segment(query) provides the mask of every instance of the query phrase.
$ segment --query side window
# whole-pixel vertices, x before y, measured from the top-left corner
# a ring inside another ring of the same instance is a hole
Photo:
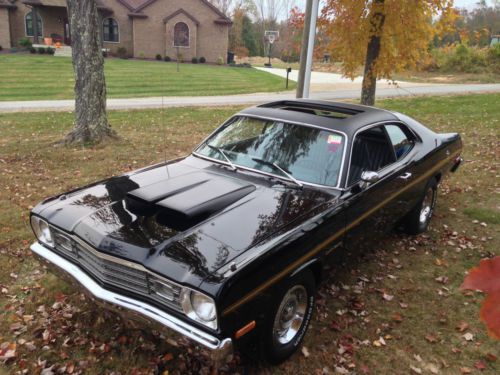
[[[410,134],[409,131],[405,131],[398,125],[386,125],[385,128],[393,146],[395,155],[397,160],[401,159],[404,156],[410,151],[414,144],[413,140],[408,135]]]
[[[352,185],[360,180],[362,172],[367,171],[378,171],[388,165],[396,161],[392,146],[389,142],[382,126],[377,126],[366,130],[357,134],[353,142],[351,158],[351,163],[349,173],[348,185]]]

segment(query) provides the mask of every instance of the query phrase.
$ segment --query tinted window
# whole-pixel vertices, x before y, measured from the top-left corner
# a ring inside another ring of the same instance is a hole
[[[359,181],[363,171],[377,171],[396,161],[394,154],[392,145],[389,143],[382,126],[378,126],[366,130],[357,134],[354,140],[351,158],[351,163],[349,175],[348,185],[351,185]]]
[[[407,136],[400,126],[394,125],[386,125],[385,127],[392,144],[394,148],[395,155],[398,160],[408,153],[413,146],[413,143]]]
[[[281,176],[284,174],[268,163],[274,163],[289,173],[298,180],[311,183],[332,186],[337,186],[345,140],[342,134],[311,127],[286,123],[278,121],[257,119],[245,117],[238,117],[221,129],[198,148],[196,152],[214,159],[225,161],[224,156],[213,147],[221,149],[234,164]]]

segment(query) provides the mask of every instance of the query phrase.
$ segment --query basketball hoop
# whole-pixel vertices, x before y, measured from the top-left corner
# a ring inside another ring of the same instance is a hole
[[[269,30],[265,31],[265,38],[268,42],[268,43],[272,45],[279,37],[279,31],[278,31]]]
[[[271,67],[272,67],[271,62],[271,52],[272,46],[274,43],[279,37],[279,31],[270,30],[266,30],[264,36],[268,43],[268,54],[269,62],[264,66]]]

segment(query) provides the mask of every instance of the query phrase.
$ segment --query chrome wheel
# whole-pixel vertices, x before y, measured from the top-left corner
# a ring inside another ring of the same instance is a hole
[[[308,302],[308,297],[306,289],[301,285],[296,285],[288,291],[281,302],[274,320],[273,329],[273,338],[276,343],[282,344],[287,344],[293,340],[296,336],[303,324]]]
[[[424,199],[423,199],[420,213],[419,220],[421,224],[426,224],[430,218],[432,211],[434,203],[435,195],[435,190],[431,188],[426,192]]]

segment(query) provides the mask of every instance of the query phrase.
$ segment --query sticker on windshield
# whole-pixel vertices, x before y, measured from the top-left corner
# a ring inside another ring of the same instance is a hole
[[[340,135],[335,135],[331,134],[333,135],[329,135],[327,141],[328,144],[339,145],[341,144],[342,138]]]

